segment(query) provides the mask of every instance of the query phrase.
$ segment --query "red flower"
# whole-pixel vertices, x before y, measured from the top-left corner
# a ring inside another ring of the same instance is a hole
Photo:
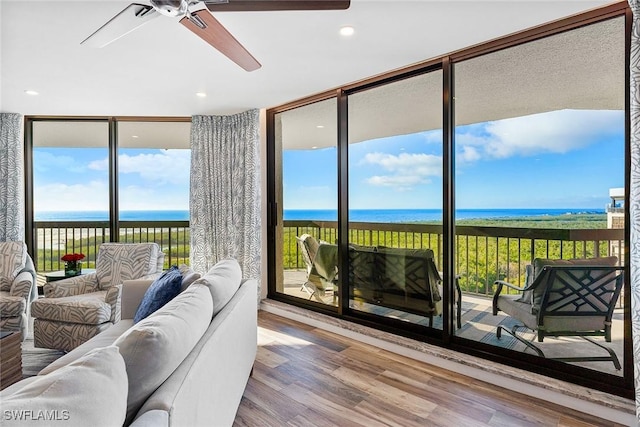
[[[71,254],[65,254],[61,259],[62,261],[69,262],[73,261],[76,262],[81,260],[86,257],[85,256],[84,254],[80,253],[75,253]]]

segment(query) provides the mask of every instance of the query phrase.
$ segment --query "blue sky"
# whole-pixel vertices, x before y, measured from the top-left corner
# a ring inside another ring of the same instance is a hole
[[[462,209],[485,208],[602,208],[609,202],[609,188],[624,186],[624,116],[622,111],[564,110],[456,128],[456,207]],[[350,209],[438,209],[442,202],[442,143],[440,130],[367,141],[350,145]],[[107,148],[51,148],[37,147],[34,151],[35,211],[71,211],[108,210]],[[188,210],[190,150],[169,149],[122,149],[119,155],[120,210]],[[335,148],[315,150],[288,150],[283,153],[284,209],[337,209],[337,156]]]
[[[487,208],[571,208],[602,209],[609,201],[609,188],[624,186],[624,115],[622,111],[563,110],[503,120],[456,127],[456,207],[460,209]],[[351,145],[349,153],[350,209],[437,209],[442,207],[442,133],[438,130],[416,134],[377,139]],[[288,150],[283,154],[284,170],[284,209],[337,209],[336,148],[317,150]]]
[[[55,148],[35,147],[34,152],[34,202],[36,212],[47,211],[108,211],[108,154],[106,148]],[[119,162],[120,210],[188,210],[189,188],[190,149],[121,149],[119,153]]]

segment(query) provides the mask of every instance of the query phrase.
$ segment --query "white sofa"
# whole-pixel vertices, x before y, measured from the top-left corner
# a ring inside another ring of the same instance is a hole
[[[0,392],[4,415],[16,414],[15,410],[42,411],[63,426],[77,425],[186,426],[227,426],[232,425],[254,363],[257,349],[257,284],[255,280],[242,280],[239,267],[233,259],[220,262],[158,311],[134,325],[132,319],[151,281],[145,280],[124,281],[122,292],[122,320],[49,365],[36,376],[21,381]],[[75,392],[72,380],[74,372],[81,377],[82,392]],[[2,425],[30,425],[4,416]],[[88,409],[95,405],[95,418]],[[94,362],[96,358],[105,360],[103,364]],[[126,403],[121,397],[126,394]],[[123,375],[125,386],[120,379]]]

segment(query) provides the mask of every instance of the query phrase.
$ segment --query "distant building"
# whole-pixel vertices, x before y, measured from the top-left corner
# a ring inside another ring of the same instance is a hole
[[[611,229],[624,229],[625,221],[625,209],[624,204],[625,192],[625,188],[611,188],[609,191],[609,195],[611,199],[611,203],[606,207],[607,217],[607,227]],[[611,255],[617,256],[619,260],[623,260],[624,254],[623,249],[624,247],[621,241],[610,241],[610,247]]]
[[[625,220],[624,211],[624,202],[625,192],[624,188],[611,188],[609,191],[609,195],[611,199],[611,203],[607,207],[607,227],[610,228],[620,229],[624,228],[624,218]]]

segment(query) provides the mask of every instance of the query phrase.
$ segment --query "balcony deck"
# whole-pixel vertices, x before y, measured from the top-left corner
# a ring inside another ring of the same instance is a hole
[[[497,324],[510,325],[512,320],[500,312],[495,317],[492,313],[492,302],[490,297],[481,295],[463,292],[462,301],[462,307],[461,328],[455,332],[457,336],[471,340],[478,341],[522,352],[532,353],[525,345],[503,333],[502,339],[497,339],[495,335]],[[580,338],[568,337],[552,338],[548,337],[541,343],[535,341],[535,335],[531,333],[523,333],[526,339],[533,342],[549,357],[594,356],[606,356],[606,352],[594,345]],[[306,275],[306,271],[301,269],[286,269],[284,273],[284,294],[308,300],[312,298],[318,301],[302,288]],[[428,325],[428,318],[392,309],[386,309],[370,304],[359,302],[353,302],[351,307],[358,310],[371,312],[409,322]],[[623,311],[621,307],[614,312],[612,331],[612,342],[606,343],[604,339],[597,336],[594,340],[614,350],[622,365],[624,356],[623,347]],[[613,375],[622,376],[622,370],[616,370],[612,362],[571,362],[577,365]],[[334,299],[332,293],[319,297],[326,305],[334,305]],[[435,321],[433,326],[437,327],[439,323]]]

